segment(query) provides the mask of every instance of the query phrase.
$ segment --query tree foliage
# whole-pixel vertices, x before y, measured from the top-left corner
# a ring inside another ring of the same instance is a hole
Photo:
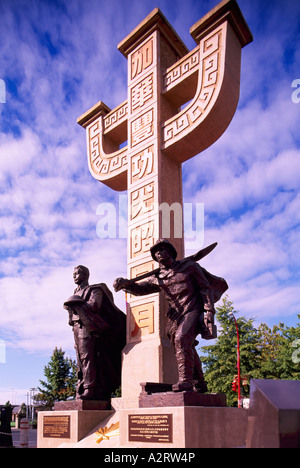
[[[49,362],[44,368],[44,375],[47,380],[39,380],[42,388],[38,387],[39,392],[35,397],[35,401],[46,407],[52,407],[55,401],[63,401],[75,397],[76,392],[77,370],[76,363],[72,359],[65,357],[65,353],[62,348],[58,349],[56,346]]]
[[[240,342],[240,361],[242,388],[243,397],[249,397],[250,383],[251,378],[264,379],[279,379],[300,380],[300,350],[298,354],[295,345],[300,349],[300,324],[296,327],[287,327],[281,322],[271,329],[265,324],[261,324],[255,329],[254,324],[254,319],[248,319],[238,316],[237,320]],[[232,389],[232,383],[237,373],[237,335],[234,320],[229,316],[230,311],[236,316],[238,312],[234,310],[233,304],[226,295],[221,306],[216,308],[216,317],[219,328],[218,338],[213,345],[202,347],[201,352],[205,353],[200,357],[204,365],[205,377],[210,392],[225,393],[227,397],[227,405],[236,407],[238,396]]]

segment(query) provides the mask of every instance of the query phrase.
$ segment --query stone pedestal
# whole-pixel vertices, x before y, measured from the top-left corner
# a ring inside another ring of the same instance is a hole
[[[157,448],[224,448],[245,446],[247,425],[247,411],[243,409],[226,407],[226,394],[202,394],[195,392],[171,392],[171,385],[160,383],[147,382],[141,384],[142,389],[139,399],[139,408],[133,409],[124,409],[119,411],[120,421],[120,447]]]
[[[222,394],[200,394],[196,392],[181,392],[177,393],[171,392],[164,392],[160,393],[156,393],[149,395],[140,395],[139,403],[139,407],[141,408],[173,406],[193,406],[216,407],[226,407],[226,395]]]
[[[55,402],[54,411],[38,412],[38,423],[37,448],[57,448],[63,444],[73,444],[78,442],[87,436],[91,430],[92,430],[104,420],[114,413],[110,408],[110,402],[105,401],[92,401],[75,400],[73,401]]]
[[[110,401],[98,400],[73,400],[69,401],[65,401],[55,402],[54,407],[54,411],[62,411],[75,410],[79,411],[88,410],[110,410],[111,408],[111,403]]]
[[[172,385],[161,383],[146,382],[141,384],[142,390],[139,397],[139,408],[148,408],[170,406],[193,406],[216,407],[227,407],[225,394],[208,393],[202,394],[194,391],[172,392]]]
[[[142,392],[140,396],[140,408],[130,408],[125,405],[127,400],[117,399],[112,400],[112,410],[82,410],[56,411],[39,413],[38,428],[38,448],[101,448],[105,449],[132,448],[166,449],[171,448],[222,448],[245,447],[246,443],[247,421],[247,410],[239,408],[227,408],[225,396],[220,394],[199,394],[195,392],[182,392],[178,393],[159,391],[155,393]],[[145,383],[143,389],[159,390],[168,389],[168,384],[161,384]],[[107,436],[97,445],[97,438],[95,434],[101,428]],[[118,433],[112,436],[111,432],[114,425],[119,425]],[[43,418],[56,417],[62,418],[53,422]],[[60,427],[60,434],[55,433],[57,423]],[[49,422],[53,437],[49,437]],[[141,406],[150,403],[154,406]]]
[[[170,406],[167,407],[128,409],[120,410],[120,447],[151,448],[229,448],[245,446],[247,426],[247,410],[239,408],[193,406]]]

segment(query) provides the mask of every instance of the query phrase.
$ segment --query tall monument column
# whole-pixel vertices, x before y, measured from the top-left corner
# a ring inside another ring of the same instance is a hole
[[[128,99],[112,110],[101,101],[79,118],[77,122],[86,129],[88,162],[91,173],[95,178],[115,190],[128,190],[128,278],[133,278],[153,270],[156,266],[148,251],[159,237],[168,238],[176,248],[180,259],[184,254],[181,164],[210,146],[221,136],[228,126],[236,110],[239,96],[241,49],[252,40],[252,35],[235,0],[224,0],[190,29],[197,46],[190,52],[160,11],[156,9],[119,44],[118,48],[128,61]],[[140,390],[140,382],[176,383],[177,379],[177,369],[174,353],[165,335],[164,325],[166,305],[160,294],[137,297],[127,295],[127,344],[123,351],[122,392],[126,407],[137,407]]]
[[[175,114],[178,110],[165,99],[162,93],[162,72],[187,53],[187,49],[175,32],[158,10],[154,10],[143,23],[119,44],[118,48],[128,60],[128,177],[127,181],[128,197],[128,278],[132,278],[152,270],[157,266],[151,257],[149,250],[157,239],[164,236],[170,238],[176,246],[180,258],[183,254],[182,197],[181,164],[164,157],[162,150],[162,139],[161,122]],[[122,377],[123,396],[127,400],[140,392],[140,382],[147,381],[172,383],[177,381],[177,369],[174,353],[166,336],[164,323],[166,307],[164,298],[159,294],[154,294],[144,297],[128,296],[128,321],[127,344],[124,353]]]

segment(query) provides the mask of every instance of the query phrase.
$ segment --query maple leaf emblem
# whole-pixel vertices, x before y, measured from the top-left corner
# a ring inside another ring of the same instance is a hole
[[[98,444],[103,440],[109,440],[110,437],[117,436],[120,434],[119,429],[119,422],[118,422],[114,424],[111,424],[109,428],[106,425],[104,428],[100,427],[95,433],[95,434],[97,438],[96,443]]]

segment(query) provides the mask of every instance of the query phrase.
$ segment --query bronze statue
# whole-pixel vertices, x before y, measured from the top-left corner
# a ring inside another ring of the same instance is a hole
[[[103,283],[92,285],[88,284],[89,272],[87,267],[80,265],[74,269],[73,278],[77,286],[73,295],[64,303],[64,307],[69,313],[69,324],[73,329],[78,369],[78,379],[76,391],[76,399],[91,400],[109,400],[113,391],[121,384],[121,352],[126,343],[126,315],[115,306],[112,294],[107,285]]]
[[[117,278],[114,283],[115,291],[124,290],[135,295],[144,295],[162,291],[169,303],[167,327],[166,331],[169,338],[174,345],[178,369],[179,379],[178,383],[173,385],[173,391],[197,391],[204,394],[208,389],[204,379],[201,362],[195,348],[197,334],[201,334],[204,339],[216,338],[216,328],[214,324],[214,303],[218,301],[228,287],[225,280],[210,274],[195,261],[208,253],[216,244],[200,252],[195,256],[189,257],[180,261],[176,261],[177,253],[173,245],[166,239],[161,239],[154,244],[150,251],[153,259],[159,263],[159,269],[155,270],[151,275],[147,274],[147,280],[137,283],[140,278],[132,280]]]

